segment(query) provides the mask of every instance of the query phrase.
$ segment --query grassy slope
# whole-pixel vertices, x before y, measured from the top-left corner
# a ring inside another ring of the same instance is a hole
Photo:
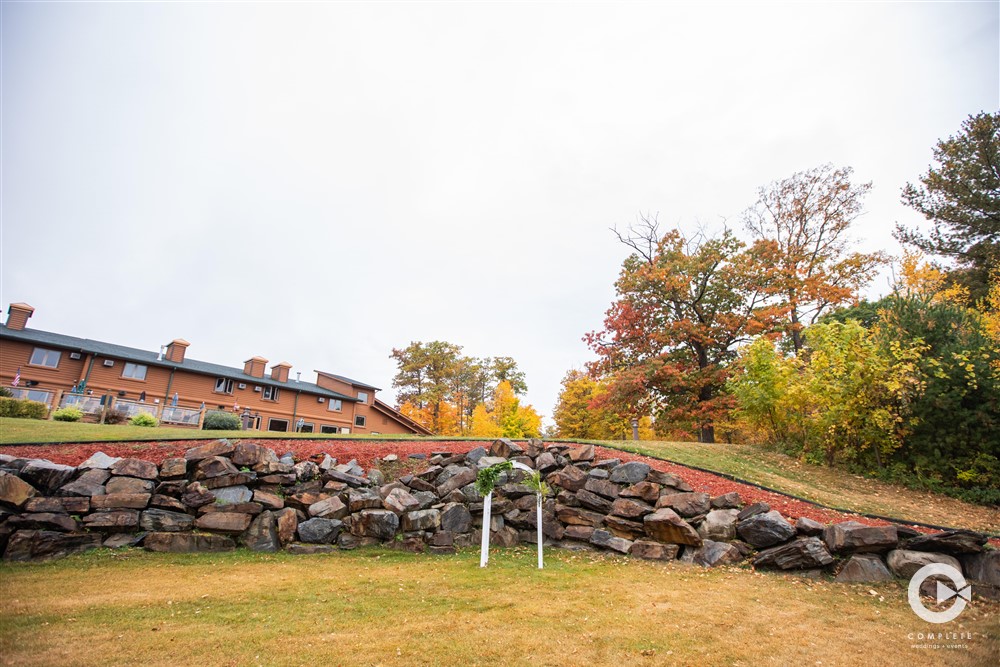
[[[315,664],[384,665],[649,665],[672,664],[723,665],[959,665],[996,664],[999,605],[976,602],[957,620],[933,630],[974,633],[963,650],[916,650],[907,635],[927,629],[908,608],[902,583],[849,586],[734,568],[706,570],[677,563],[664,564],[550,550],[544,571],[534,570],[534,552],[528,548],[496,552],[488,569],[479,569],[476,550],[453,556],[418,556],[375,549],[320,556],[265,555],[246,552],[192,555],[94,552],[47,564],[0,564],[0,664],[45,666],[118,664],[293,665]]]

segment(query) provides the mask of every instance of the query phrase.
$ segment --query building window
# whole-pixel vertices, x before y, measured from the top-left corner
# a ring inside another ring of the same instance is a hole
[[[147,366],[145,365],[126,362],[122,374],[122,378],[140,380],[145,380],[147,371]]]
[[[367,404],[368,398],[368,394],[365,392],[358,392],[357,397],[359,402],[363,404]]]
[[[289,420],[282,419],[270,418],[268,425],[268,431],[286,432],[288,429]]]
[[[328,410],[332,411],[341,412],[342,410],[342,400],[338,399],[332,399],[332,398],[328,400]]]
[[[356,415],[354,420],[355,426],[364,428],[366,424],[366,417],[363,415]]]
[[[298,430],[298,432],[303,433],[314,433],[314,423],[304,423]]]
[[[262,396],[263,400],[273,401],[277,401],[279,396],[279,388],[271,386],[264,386]]]
[[[346,427],[341,427],[340,429],[340,433],[343,434],[350,434],[351,432],[350,428]]]
[[[320,432],[324,434],[335,434],[339,432],[339,428],[335,426],[327,425],[321,425]]]
[[[50,368],[57,368],[60,360],[61,352],[37,347],[33,351],[29,363],[31,365],[38,366],[42,366]]]
[[[217,378],[214,391],[217,393],[232,394],[234,386],[234,380],[223,378]]]

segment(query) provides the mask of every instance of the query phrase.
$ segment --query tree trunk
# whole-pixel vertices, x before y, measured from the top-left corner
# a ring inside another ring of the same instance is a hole
[[[701,443],[710,444],[715,444],[715,432],[714,425],[710,423],[701,425],[700,441]]]

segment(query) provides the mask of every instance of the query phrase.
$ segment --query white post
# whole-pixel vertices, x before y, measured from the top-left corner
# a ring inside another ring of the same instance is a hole
[[[543,537],[542,514],[542,496],[539,492],[536,496],[537,541],[538,557],[538,569],[543,569]]]
[[[481,541],[481,557],[480,568],[486,567],[489,557],[490,524],[491,522],[491,507],[492,491],[484,498],[482,536]]]

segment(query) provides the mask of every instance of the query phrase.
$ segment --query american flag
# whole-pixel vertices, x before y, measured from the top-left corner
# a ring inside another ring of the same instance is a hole
[[[11,386],[16,387],[19,385],[21,376],[20,373],[20,369],[18,366],[18,368],[13,379],[11,383]]]

